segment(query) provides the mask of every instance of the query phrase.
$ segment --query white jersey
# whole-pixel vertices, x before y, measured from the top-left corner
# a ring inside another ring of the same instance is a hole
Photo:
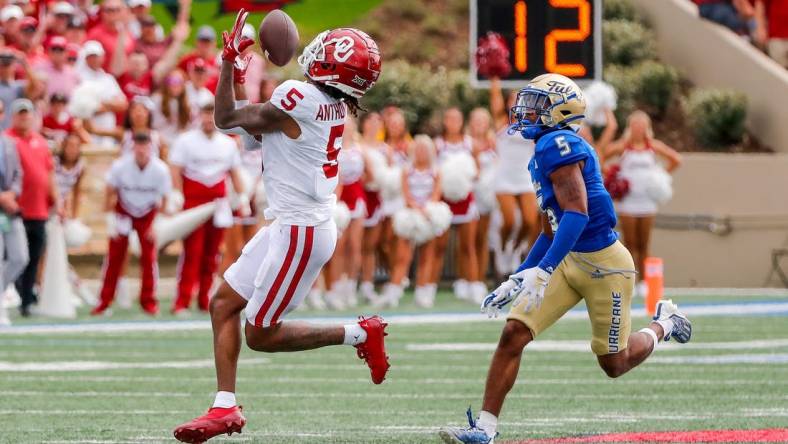
[[[276,218],[282,225],[315,226],[332,218],[336,200],[335,189],[338,183],[338,157],[342,144],[346,107],[344,103],[326,94],[313,84],[289,79],[280,85],[273,92],[270,103],[297,121],[302,133],[297,139],[292,139],[282,132],[263,133],[263,179],[269,206],[265,213],[266,219]]]
[[[214,130],[209,138],[202,129],[194,129],[186,132],[177,137],[169,154],[169,162],[182,168],[182,173],[185,177],[208,187],[212,187],[219,183],[224,181],[229,171],[241,165],[240,154],[236,142],[229,136]]]
[[[171,175],[166,164],[158,158],[152,156],[144,169],[140,169],[133,155],[125,155],[114,161],[106,176],[106,182],[117,191],[119,203],[124,210],[131,216],[137,218],[145,215],[158,205],[162,198],[171,192]]]
[[[407,175],[408,190],[411,197],[418,207],[423,207],[430,199],[433,193],[435,185],[436,173],[433,169],[424,170],[410,169]]]
[[[472,154],[472,140],[470,136],[464,135],[461,142],[448,142],[442,137],[436,137],[435,142],[438,157],[437,158],[439,164],[443,163],[448,157],[454,154],[463,153]]]

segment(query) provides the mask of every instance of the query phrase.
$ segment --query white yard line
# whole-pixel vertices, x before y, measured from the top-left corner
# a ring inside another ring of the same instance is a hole
[[[207,359],[205,360],[178,361],[146,362],[120,362],[98,361],[62,361],[40,362],[8,362],[0,361],[0,372],[59,372],[82,371],[112,370],[119,369],[174,369],[197,368],[210,368],[215,366],[214,359]],[[268,358],[253,358],[240,361],[249,364],[258,364],[270,362]]]
[[[712,365],[727,364],[788,364],[788,353],[777,353],[773,354],[739,354],[708,356],[670,356],[672,357],[658,356],[653,358],[649,362],[664,364],[708,364]]]
[[[657,351],[668,350],[674,351],[683,350],[736,350],[759,349],[770,349],[788,347],[788,339],[772,339],[768,340],[737,341],[723,342],[702,342],[679,344],[669,342],[660,344]],[[591,352],[589,341],[571,340],[540,340],[536,339],[526,347],[530,351],[561,352]],[[406,351],[425,351],[429,352],[440,351],[493,351],[496,347],[496,343],[429,343],[425,344],[406,344]]]
[[[209,320],[193,320],[189,321],[148,321],[90,322],[75,324],[61,324],[27,325],[0,328],[0,335],[19,334],[38,334],[102,332],[151,332],[201,330],[209,330],[211,325]],[[691,305],[681,308],[688,316],[720,316],[788,314],[788,302],[764,302],[762,303],[734,303]],[[469,311],[465,313],[392,314],[386,316],[387,321],[393,324],[406,325],[462,323],[489,321],[486,317],[469,306]],[[312,317],[303,319],[317,323],[339,323],[354,322],[352,317]],[[563,319],[587,319],[589,315],[583,310],[572,310],[565,315]],[[632,309],[631,316],[636,317],[646,317],[644,308]],[[496,321],[503,321],[503,316]]]

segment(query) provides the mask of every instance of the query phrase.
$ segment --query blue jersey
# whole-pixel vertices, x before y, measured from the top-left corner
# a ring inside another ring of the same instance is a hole
[[[588,252],[600,250],[614,243],[619,238],[615,231],[616,217],[611,197],[604,187],[598,159],[594,150],[590,145],[573,131],[563,129],[549,132],[536,139],[535,153],[528,166],[535,189],[538,204],[547,217],[554,233],[557,229],[564,212],[558,204],[550,178],[550,174],[562,166],[582,162],[582,172],[587,193],[589,221],[571,251]]]

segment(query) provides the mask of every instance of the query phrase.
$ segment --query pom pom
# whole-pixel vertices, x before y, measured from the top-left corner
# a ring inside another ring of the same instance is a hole
[[[347,228],[349,224],[351,219],[351,215],[350,211],[345,203],[340,201],[335,206],[333,215],[337,228],[340,232]]]
[[[421,211],[410,208],[404,208],[397,211],[394,216],[392,228],[397,236],[411,241],[418,245],[425,243],[435,237],[433,228],[430,222]]]
[[[605,173],[604,180],[604,186],[613,200],[620,200],[628,194],[629,190],[629,181],[620,174],[620,164],[614,164],[609,167]]]
[[[370,168],[373,178],[365,184],[365,188],[370,191],[379,191],[381,188],[381,179],[388,168],[387,162],[385,156],[379,151],[374,149],[366,150],[366,159],[370,164]]]
[[[655,167],[650,170],[648,174],[644,176],[644,181],[646,185],[646,194],[659,204],[667,203],[672,197],[673,193],[672,182],[672,177],[662,167]]]
[[[507,77],[511,71],[511,65],[509,61],[510,53],[505,39],[499,33],[489,32],[484,36],[479,39],[475,56],[475,60],[478,72],[482,75],[489,78],[494,77]]]
[[[67,219],[64,224],[64,235],[66,246],[69,248],[78,248],[84,245],[90,238],[92,234],[92,230],[80,220],[76,219]]]
[[[466,198],[472,190],[474,179],[477,173],[477,168],[474,160],[469,153],[457,153],[449,156],[442,164],[440,168],[443,196],[448,202],[458,202]]]
[[[70,101],[68,105],[68,112],[76,118],[85,119],[92,118],[96,113],[101,105],[100,98],[104,96],[105,91],[102,91],[100,85],[90,81],[82,83],[73,90]]]
[[[474,197],[479,208],[484,208],[492,210],[496,208],[497,202],[494,185],[495,183],[495,178],[496,168],[492,167],[487,168],[482,170],[476,183],[474,189]]]
[[[379,173],[379,177],[380,189],[383,199],[389,201],[394,200],[401,196],[402,192],[402,172],[400,167],[388,167]]]
[[[614,88],[607,83],[600,81],[593,81],[583,92],[586,102],[585,121],[592,126],[604,126],[606,123],[606,110],[615,111],[617,104],[617,95]]]
[[[445,202],[428,202],[425,207],[425,212],[432,228],[433,235],[437,237],[445,233],[450,228],[452,217],[452,213],[450,208]]]

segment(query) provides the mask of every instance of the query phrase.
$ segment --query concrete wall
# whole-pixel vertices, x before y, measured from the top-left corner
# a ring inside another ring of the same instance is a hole
[[[771,252],[774,248],[788,248],[788,155],[743,155],[694,153],[684,155],[684,164],[674,175],[674,198],[659,211],[663,224],[667,216],[709,215],[730,219],[731,233],[720,235],[701,229],[691,229],[678,227],[655,229],[652,240],[652,254],[664,258],[666,285],[676,287],[753,287],[781,285],[774,275],[770,278]],[[788,270],[788,259],[784,266]]]
[[[656,32],[658,48],[662,60],[676,67],[697,86],[726,88],[743,92],[749,98],[748,126],[751,131],[757,134],[760,141],[780,152],[788,152],[788,88],[788,71],[755,49],[747,42],[720,25],[698,18],[696,6],[688,0],[632,0],[639,10],[644,13]]]

